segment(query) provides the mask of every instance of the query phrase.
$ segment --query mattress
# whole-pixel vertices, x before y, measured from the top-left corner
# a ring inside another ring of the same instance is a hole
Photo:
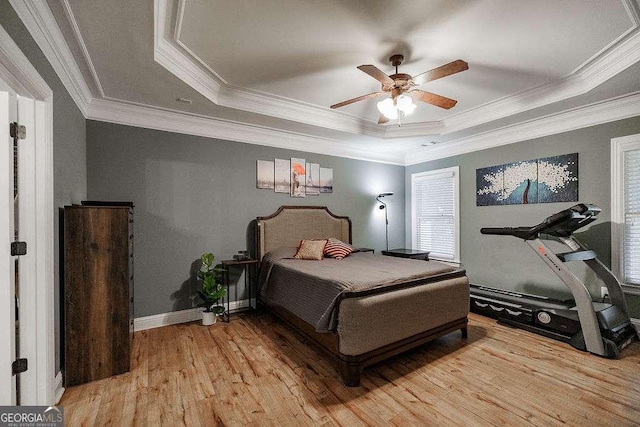
[[[259,283],[261,300],[268,305],[281,306],[314,327],[317,332],[331,332],[337,328],[340,303],[343,299],[377,295],[384,299],[384,294],[396,291],[420,286],[426,293],[429,289],[428,284],[441,282],[454,278],[465,276],[465,270],[435,261],[426,261],[391,257],[367,253],[356,252],[341,260],[328,258],[318,261],[294,259],[296,248],[282,248],[268,253],[263,257]]]

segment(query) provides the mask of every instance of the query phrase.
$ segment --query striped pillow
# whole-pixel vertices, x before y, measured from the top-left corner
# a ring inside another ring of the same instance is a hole
[[[330,257],[340,260],[352,253],[354,249],[350,245],[339,240],[334,238],[330,238],[325,246],[324,251],[324,255]]]

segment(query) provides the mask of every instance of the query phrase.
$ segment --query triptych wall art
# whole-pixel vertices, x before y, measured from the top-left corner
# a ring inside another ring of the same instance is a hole
[[[578,152],[559,156],[523,161],[478,169],[476,171],[476,206],[483,206],[578,201]]]
[[[292,158],[288,160],[281,159],[267,160],[257,160],[257,175],[256,184],[258,189],[270,189],[277,193],[289,193],[291,197],[297,197],[316,196],[322,193],[333,193],[333,169],[320,167],[319,163],[307,163],[305,159],[296,158]]]

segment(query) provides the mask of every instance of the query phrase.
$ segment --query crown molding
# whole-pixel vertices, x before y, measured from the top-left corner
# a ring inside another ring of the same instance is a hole
[[[218,105],[218,97],[221,86],[221,82],[219,82],[191,60],[184,52],[164,37],[166,29],[165,26],[169,4],[167,0],[154,0],[154,60],[205,97],[214,103]]]
[[[53,97],[53,92],[49,86],[35,69],[24,54],[5,30],[0,25],[0,78],[9,84],[10,87],[14,88],[19,95],[31,97],[35,99],[45,100],[49,100]]]
[[[96,70],[85,43],[83,39],[78,25],[68,0],[61,0],[62,6],[66,17],[69,22],[76,39],[89,69],[100,96],[105,97],[105,94],[103,88]]]
[[[560,79],[465,111],[439,121],[419,123],[402,126],[380,126],[373,122],[345,113],[269,94],[227,85],[213,70],[178,40],[182,22],[185,4],[184,0],[180,0],[172,42],[180,46],[179,55],[175,50],[165,52],[173,58],[162,58],[171,64],[169,70],[197,90],[189,76],[198,68],[200,78],[212,80],[214,74],[216,83],[220,86],[220,97],[212,101],[220,105],[350,133],[366,135],[384,139],[452,133],[567,99],[588,92],[640,60],[640,36],[637,0],[621,0],[631,21],[631,28],[571,73]],[[155,0],[155,8],[163,9],[161,22],[156,20],[155,26],[162,29],[158,36],[167,43],[165,28],[166,11],[169,6],[169,0]]]
[[[161,110],[156,107],[127,103],[116,100],[104,100],[94,99],[88,109],[88,119],[178,133],[246,143],[279,148],[388,164],[404,165],[404,154],[399,152],[380,151],[343,141],[314,136],[256,125],[225,120],[168,110]]]
[[[86,117],[87,108],[92,99],[91,93],[50,9],[45,1],[33,0],[8,0],[51,65],[74,101],[82,113]]]
[[[269,116],[350,133],[385,138],[386,134],[385,128],[347,113],[338,112],[282,97],[248,89],[229,86],[222,87],[219,105],[231,108],[239,109]]]
[[[389,124],[384,127],[384,138],[390,139],[394,138],[413,137],[425,137],[431,135],[439,135],[447,133],[446,129],[442,121],[430,121],[432,122],[427,122],[412,124],[400,124],[402,125]]]
[[[406,154],[376,152],[354,144],[266,127],[191,115],[146,105],[138,105],[108,98],[94,99],[46,2],[35,0],[9,0],[12,6],[49,61],[83,115],[87,118],[131,125],[277,147],[393,164],[413,164],[524,140],[637,115],[635,98],[636,94],[552,115]],[[582,94],[596,87],[640,60],[640,22],[638,0],[622,0],[634,27],[560,81],[540,86],[463,112],[440,121],[399,126],[381,126],[353,115],[256,91],[231,86],[215,79],[215,75],[196,63],[193,56],[173,40],[164,39],[169,0],[154,0],[154,56],[155,60],[213,102],[220,105],[336,130],[386,139],[451,133]],[[84,43],[66,0],[63,5],[82,48]],[[167,123],[167,120],[190,120],[195,127]],[[620,112],[616,105],[631,102],[632,109]],[[600,117],[591,117],[588,113],[597,110],[604,114]],[[565,123],[555,123],[553,117],[564,117]],[[83,52],[91,69],[91,62],[84,47]],[[217,131],[206,131],[207,126]]]
[[[179,40],[185,4],[184,0],[179,2],[173,27],[167,25],[168,12],[171,5],[169,0],[154,0],[154,60],[215,104],[222,106],[331,129],[356,134],[361,134],[385,138],[385,130],[374,123],[349,114],[335,111],[298,101],[253,90],[230,85]]]
[[[226,85],[229,83],[224,79],[211,68],[185,44],[180,39],[184,21],[184,11],[188,0],[178,0],[175,24],[171,40],[179,46],[194,59],[198,61],[202,67],[203,67],[215,77],[216,82],[222,85]],[[165,34],[165,30],[163,28],[160,32],[161,37]]]
[[[555,114],[463,138],[451,141],[429,148],[408,152],[405,157],[406,166],[459,155],[565,132],[633,117],[640,116],[640,92],[596,103]]]
[[[640,31],[636,27],[599,53],[596,58],[581,66],[573,73],[559,80],[530,89],[513,96],[508,97],[477,107],[447,118],[443,120],[444,128],[443,134],[455,132],[520,113],[584,94],[600,85],[640,60]]]

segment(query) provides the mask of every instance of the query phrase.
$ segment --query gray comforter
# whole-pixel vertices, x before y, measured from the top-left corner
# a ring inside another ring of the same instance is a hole
[[[326,258],[321,261],[313,261],[294,259],[296,248],[285,248],[270,252],[263,257],[259,282],[261,299],[269,305],[281,306],[316,328],[316,332],[328,332],[336,328],[337,312],[340,299],[347,296],[356,296],[389,291],[402,287],[437,281],[447,278],[464,275],[464,271],[439,262],[397,258],[367,253],[354,253],[341,260]]]

